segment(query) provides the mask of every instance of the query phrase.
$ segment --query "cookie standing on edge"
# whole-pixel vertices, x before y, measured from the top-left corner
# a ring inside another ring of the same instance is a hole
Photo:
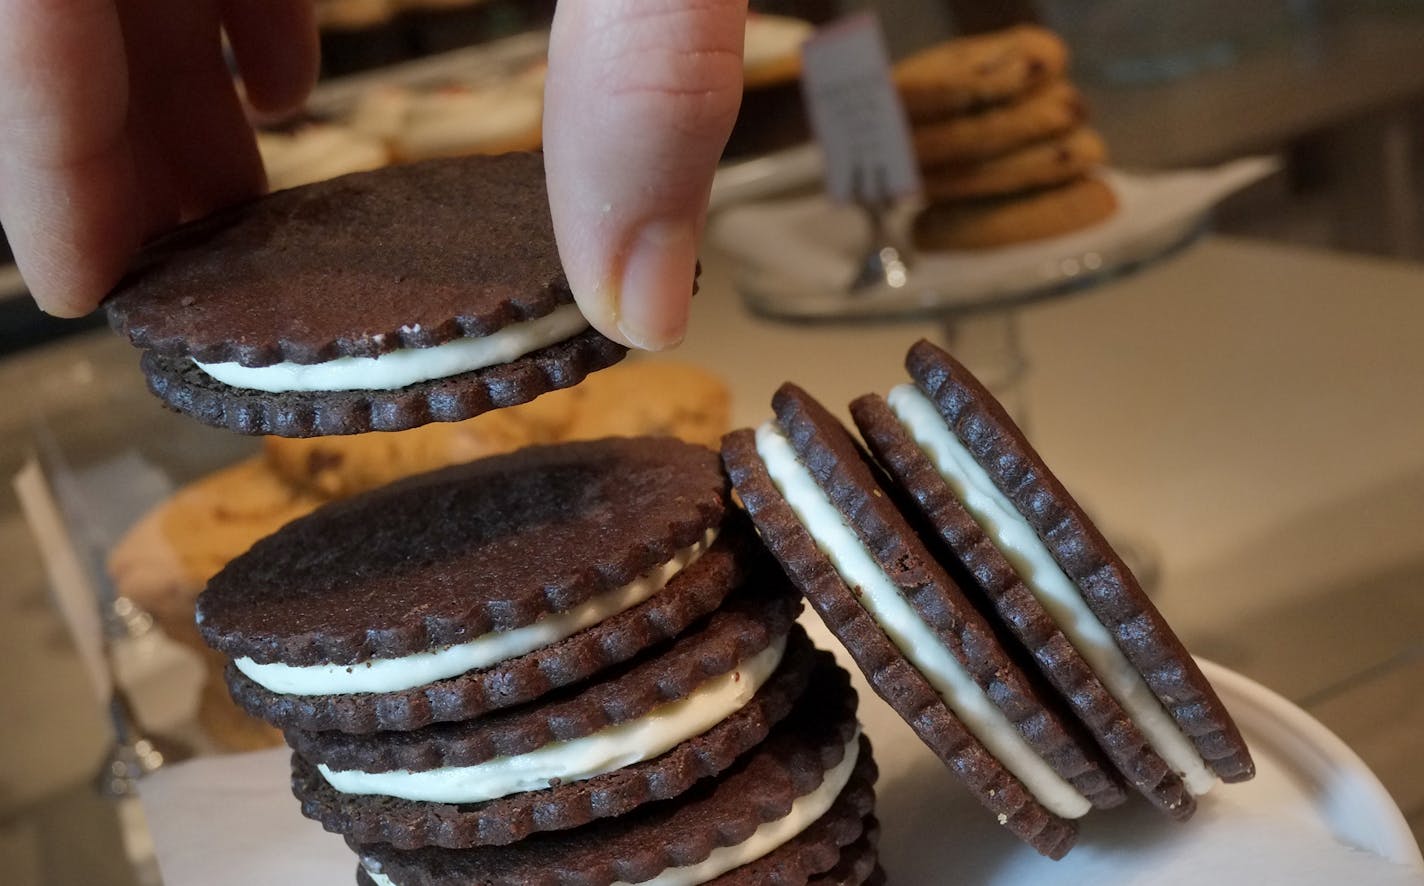
[[[403,430],[433,421],[457,421],[569,386],[623,358],[626,349],[592,330],[575,305],[555,248],[541,155],[512,154],[433,161],[360,173],[272,194],[184,226],[150,246],[104,304],[112,325],[145,352],[141,361],[151,390],[172,409],[238,433],[308,436]]]
[[[948,353],[924,340],[911,347],[905,362],[914,383],[897,387],[885,401],[871,395],[851,405],[857,422],[878,457],[954,553],[975,576],[1007,622],[1042,663],[1051,679],[1081,681],[1086,694],[1099,682],[1113,698],[1074,698],[1086,721],[1130,778],[1150,794],[1172,786],[1150,784],[1156,757],[1166,762],[1194,796],[1207,792],[1218,777],[1229,782],[1251,779],[1255,770],[1243,738],[1208,681],[1122,561],[990,393]],[[1103,733],[1104,721],[1120,721],[1124,711],[1132,728]],[[1092,669],[1085,675],[1078,667],[1084,660]]]
[[[1011,537],[1004,551],[964,507],[884,399],[870,394],[852,402],[852,416],[875,457],[918,507],[997,610],[1002,620],[1034,656],[1046,678],[1058,689],[1126,779],[1164,812],[1183,820],[1195,811],[1195,801],[1182,779],[1150,741],[1067,635],[1081,636],[1084,631],[1067,618],[1061,626],[1022,581],[1008,557],[1023,557],[1023,539]],[[892,395],[903,408],[905,393],[897,389]]]
[[[208,643],[236,660],[228,680],[240,705],[280,727],[358,732],[417,729],[435,722],[458,721],[529,700],[588,677],[678,633],[715,609],[744,579],[755,558],[737,519],[727,519],[727,483],[714,452],[669,438],[625,438],[526,449],[419,476],[322,508],[261,541],[215,576],[197,603],[199,627]]]
[[[773,399],[776,418],[755,431],[735,431],[724,440],[723,457],[736,490],[768,546],[835,635],[843,642],[876,690],[1012,832],[1047,856],[1060,858],[1075,842],[1075,820],[1095,805],[1106,807],[1122,802],[1125,794],[1092,745],[1080,739],[1073,724],[1065,723],[1000,646],[989,625],[929,553],[885,493],[846,429],[803,391],[787,383]]]

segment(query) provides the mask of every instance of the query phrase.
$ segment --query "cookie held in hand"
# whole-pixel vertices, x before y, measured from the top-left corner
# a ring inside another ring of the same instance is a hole
[[[432,161],[356,174],[271,194],[183,226],[150,246],[105,303],[111,324],[145,352],[142,363],[151,390],[169,406],[209,424],[242,433],[301,437],[401,430],[436,421],[458,421],[576,384],[588,374],[623,359],[626,349],[592,330],[574,302],[555,247],[542,160],[536,153]]]

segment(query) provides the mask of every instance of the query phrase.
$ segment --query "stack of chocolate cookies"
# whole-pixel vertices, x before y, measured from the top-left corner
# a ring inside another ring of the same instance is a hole
[[[229,659],[226,682],[239,706],[282,731],[294,751],[292,782],[305,814],[344,836],[359,858],[358,881],[383,886],[558,883],[860,884],[878,879],[873,787],[876,771],[848,675],[795,624],[802,601],[735,507],[717,452],[667,436],[536,446],[408,478],[324,505],[259,541],[213,576],[196,605],[203,640]],[[309,437],[404,429],[526,403],[621,360],[625,350],[589,327],[577,309],[558,258],[537,154],[430,162],[354,175],[275,194],[186,226],[150,248],[107,303],[110,319],[142,349],[150,387],[171,408],[240,433]]]
[[[949,41],[907,58],[896,66],[895,82],[912,124],[912,136],[929,205],[917,218],[914,231],[917,245],[924,250],[986,249],[1068,233],[1108,218],[1118,206],[1112,189],[1094,174],[1107,158],[1102,137],[1085,125],[1086,107],[1079,93],[1065,78],[1069,50],[1057,35],[1036,26],[1021,26],[1000,32]]]
[[[320,509],[261,541],[217,575],[197,602],[204,638],[233,660],[228,684],[239,705],[282,730],[293,749],[293,785],[305,813],[346,838],[360,859],[360,881],[387,884],[690,882],[865,883],[875,870],[874,760],[860,731],[849,677],[794,624],[801,601],[734,507],[716,453],[672,438],[618,438],[527,449],[412,478]]]
[[[848,675],[795,624],[805,595],[878,692],[1007,829],[1047,856],[1058,858],[1074,844],[1078,817],[1122,803],[1131,788],[1179,820],[1214,783],[1251,777],[1251,756],[1211,687],[1119,559],[989,394],[950,356],[922,341],[906,360],[914,384],[851,405],[873,456],[809,394],[788,383],[773,398],[774,421],[724,437],[721,454],[671,437],[612,438],[531,447],[421,474],[323,505],[259,541],[213,576],[196,604],[202,638],[230,660],[225,680],[239,706],[277,728],[292,748],[292,785],[305,814],[347,838],[365,886],[465,886],[469,884],[838,884],[878,883],[875,766]],[[621,360],[625,350],[591,329],[576,308],[558,261],[538,157],[512,155],[385,169],[280,193],[183,228],[151,249],[109,301],[110,318],[142,348],[151,389],[172,408],[232,431],[302,437],[403,429],[525,403]]]

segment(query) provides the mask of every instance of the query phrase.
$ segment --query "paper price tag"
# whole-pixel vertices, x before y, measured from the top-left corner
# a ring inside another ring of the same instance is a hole
[[[849,17],[820,31],[803,45],[802,85],[813,130],[826,156],[826,187],[832,198],[843,201],[859,199],[875,202],[918,192],[920,183],[905,113],[893,84],[888,55],[878,17],[867,12]]]

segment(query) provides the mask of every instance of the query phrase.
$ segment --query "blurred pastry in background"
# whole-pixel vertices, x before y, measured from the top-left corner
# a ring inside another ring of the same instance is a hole
[[[352,30],[376,27],[390,22],[397,14],[408,11],[431,11],[459,9],[483,4],[486,0],[316,0],[316,11],[318,26],[323,29]]]
[[[501,84],[474,86],[453,83],[425,89],[386,85],[369,90],[358,102],[348,121],[354,130],[364,136],[385,143],[396,162],[473,154],[494,154],[537,149],[542,143],[543,81],[544,65],[538,65]]]
[[[1070,56],[1066,44],[1053,32],[1038,26],[1022,25],[996,32],[954,39],[928,48],[906,58],[895,66],[895,84],[912,122],[929,122],[1017,100],[1065,74]]]
[[[341,122],[302,120],[277,128],[258,130],[257,141],[272,190],[301,185],[401,162],[470,154],[494,154],[538,149],[541,145],[542,97],[546,65],[541,61],[498,83],[481,86],[447,83],[425,87],[378,85],[366,90]]]
[[[999,32],[947,41],[903,60],[895,68],[896,86],[908,112],[925,195],[929,204],[914,222],[915,245],[924,250],[982,250],[1066,234],[1103,221],[1115,212],[1118,204],[1111,188],[1096,175],[1109,155],[1101,136],[1085,124],[1087,109],[1079,93],[1064,77],[1070,59],[1066,45],[1054,33],[1035,26],[1019,26]]]
[[[462,9],[483,4],[487,0],[392,0],[393,4],[400,10],[423,11],[433,11]]]
[[[1032,143],[1000,155],[969,163],[933,166],[922,170],[924,192],[933,202],[1010,195],[1074,181],[1097,169],[1107,158],[1106,146],[1100,136],[1092,129],[1081,127],[1067,134]]]
[[[316,0],[315,7],[316,17],[319,29],[356,30],[376,27],[389,22],[396,12],[396,7],[392,0]]]
[[[1117,207],[1117,200],[1110,187],[1098,178],[1084,177],[1063,186],[1005,196],[933,204],[919,214],[914,221],[914,239],[919,248],[932,251],[990,249],[1011,244],[1057,236],[1087,227],[1111,216]]]
[[[401,432],[360,434],[341,437],[287,438],[269,437],[264,439],[264,453],[270,468],[291,486],[328,499],[343,498],[425,470],[513,450],[536,441],[529,426],[508,414],[544,401],[549,395],[525,405],[490,412],[462,422],[436,423]]]
[[[750,13],[747,21],[744,44],[744,84],[747,89],[760,89],[795,81],[799,78],[801,69],[800,47],[815,31],[809,22],[785,16]]]
[[[730,425],[730,395],[724,382],[710,373],[689,365],[657,360],[639,361],[614,366],[590,376],[581,384],[544,395],[528,403],[487,413],[462,422],[437,423],[401,432],[313,438],[268,438],[263,442],[269,466],[282,480],[311,494],[329,498],[345,497],[415,474],[527,446],[615,436],[668,435],[714,448]]]
[[[978,113],[954,115],[917,124],[913,128],[913,144],[920,162],[927,167],[950,164],[971,163],[1007,153],[1026,145],[1063,134],[1077,127],[1086,119],[1087,111],[1082,97],[1073,85],[1059,79],[1027,94],[1020,101],[989,107]]]
[[[805,142],[809,137],[809,128],[800,87],[801,45],[814,33],[814,27],[807,21],[786,16],[753,13],[748,16],[744,47],[744,95],[736,123],[724,153],[728,158],[767,152]]]
[[[268,177],[270,187],[274,190],[291,187],[385,166],[390,162],[390,153],[385,143],[346,126],[328,123],[312,123],[299,126],[289,131],[259,131],[257,137],[258,146]]]

